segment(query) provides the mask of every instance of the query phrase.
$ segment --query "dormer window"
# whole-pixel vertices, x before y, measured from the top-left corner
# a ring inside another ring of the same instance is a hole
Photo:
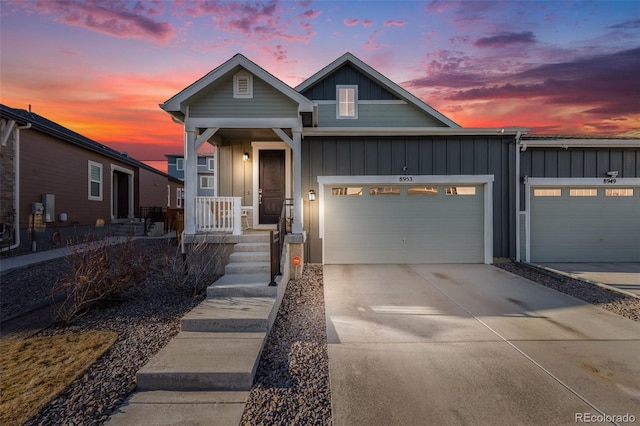
[[[233,98],[253,98],[253,76],[247,72],[242,71],[234,75],[233,80]]]
[[[357,86],[337,85],[337,113],[336,117],[339,119],[357,119]]]

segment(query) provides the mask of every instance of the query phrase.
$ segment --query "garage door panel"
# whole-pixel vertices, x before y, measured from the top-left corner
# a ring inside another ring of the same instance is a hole
[[[484,217],[483,192],[479,186],[474,196],[444,195],[444,187],[440,187],[439,195],[416,196],[410,195],[403,189],[400,195],[369,195],[367,190],[360,196],[336,196],[330,195],[325,198],[325,263],[343,264],[354,263],[440,263],[449,262],[482,263],[484,259]],[[324,193],[332,194],[330,190]]]
[[[640,262],[640,188],[635,188],[633,197],[607,197],[603,188],[598,189],[597,196],[587,197],[569,197],[569,187],[563,187],[561,197],[531,197],[531,261],[536,262]]]

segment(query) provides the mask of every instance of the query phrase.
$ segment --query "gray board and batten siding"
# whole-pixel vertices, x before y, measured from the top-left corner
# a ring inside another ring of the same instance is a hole
[[[442,122],[392,93],[380,84],[348,63],[309,88],[300,93],[318,104],[318,127],[447,127]],[[358,117],[354,119],[336,119],[336,85],[350,85],[357,86]]]
[[[196,118],[218,117],[223,118],[235,117],[250,118],[267,118],[298,117],[298,104],[269,84],[254,75],[253,80],[253,98],[233,98],[233,75],[242,70],[239,66],[234,71],[229,73],[212,84],[189,101],[189,116]]]
[[[619,172],[618,178],[628,177],[633,178],[640,178],[640,149],[618,148],[588,148],[572,147],[567,149],[554,147],[545,148],[537,147],[532,147],[520,153],[520,168],[521,178],[525,176],[532,178],[601,178],[606,177],[608,171],[614,170]],[[521,197],[520,204],[521,211],[525,211],[525,197]],[[520,179],[521,194],[525,193],[525,187],[524,180]]]
[[[411,175],[493,175],[493,255],[499,257],[515,257],[515,139],[508,136],[436,136],[424,137],[305,137],[302,144],[302,156],[303,164],[302,185],[305,190],[313,189],[318,193],[318,176]],[[304,219],[306,229],[310,236],[306,256],[310,262],[322,262],[322,242],[319,238],[319,219],[318,203],[308,203]]]

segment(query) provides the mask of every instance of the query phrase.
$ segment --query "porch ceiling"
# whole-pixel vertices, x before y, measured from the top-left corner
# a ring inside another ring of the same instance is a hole
[[[280,140],[280,137],[270,128],[221,128],[216,133],[216,135],[223,139],[250,139],[256,141],[261,140],[265,141],[276,140]],[[290,129],[283,129],[288,136],[292,136]]]

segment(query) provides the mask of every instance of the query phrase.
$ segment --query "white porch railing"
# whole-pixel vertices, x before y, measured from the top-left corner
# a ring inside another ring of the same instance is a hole
[[[230,233],[234,235],[242,235],[241,210],[241,197],[204,197],[200,196],[195,198],[195,222],[196,232],[205,232],[209,233],[213,232]]]

